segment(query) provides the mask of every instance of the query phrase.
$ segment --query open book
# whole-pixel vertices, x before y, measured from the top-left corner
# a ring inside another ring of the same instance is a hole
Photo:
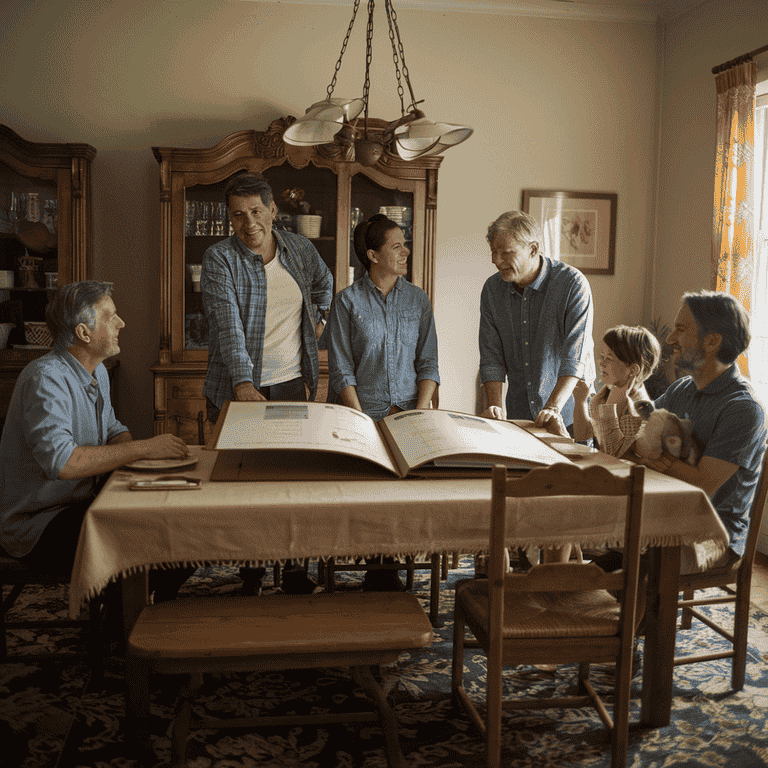
[[[303,402],[232,401],[225,404],[214,433],[212,447],[220,452],[210,480],[339,479],[357,479],[373,477],[440,476],[488,476],[492,465],[499,462],[511,468],[526,469],[568,461],[566,457],[514,423],[487,419],[463,413],[440,410],[410,410],[391,415],[377,423],[361,412],[338,404]]]

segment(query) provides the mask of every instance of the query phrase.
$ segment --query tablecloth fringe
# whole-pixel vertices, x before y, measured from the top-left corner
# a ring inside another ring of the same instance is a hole
[[[282,567],[290,560],[318,559],[326,562],[332,558],[340,562],[353,561],[357,558],[393,557],[399,559],[412,556],[415,560],[428,559],[432,554],[449,555],[456,551],[452,546],[431,550],[418,550],[362,554],[358,552],[351,554],[316,557],[318,556],[297,554],[289,558],[264,558],[256,560],[228,559],[217,559],[170,561],[130,566],[91,587],[84,598],[84,602],[100,594],[106,586],[120,578],[156,568],[166,570],[184,567],[237,566],[259,566],[268,567],[278,564]],[[700,567],[705,569],[715,562],[726,550],[727,546],[719,542],[710,541],[704,544],[695,540],[693,536],[665,535],[657,535],[645,540],[645,547],[664,547],[682,545],[694,547]],[[610,538],[581,539],[578,543],[584,548],[618,548],[623,546],[623,536]],[[572,539],[565,537],[559,542],[551,542],[545,547],[541,547],[537,539],[519,539],[512,546],[524,549],[529,547],[552,548],[573,543]],[[462,554],[476,555],[481,552],[487,552],[487,547],[481,547],[474,551],[461,550]]]

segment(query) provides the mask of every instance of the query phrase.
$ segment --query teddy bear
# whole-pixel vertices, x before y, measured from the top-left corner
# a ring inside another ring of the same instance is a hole
[[[635,404],[635,408],[644,421],[637,434],[635,444],[635,453],[642,458],[659,459],[663,450],[672,455],[695,466],[698,459],[691,421],[687,419],[682,419],[665,409],[655,409],[654,404],[648,401],[640,401]]]

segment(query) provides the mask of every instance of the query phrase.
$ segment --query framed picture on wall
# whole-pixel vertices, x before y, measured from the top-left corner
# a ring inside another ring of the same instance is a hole
[[[552,190],[523,190],[522,209],[538,220],[544,233],[544,252],[552,257],[576,267],[584,274],[614,275],[617,193],[606,193]]]

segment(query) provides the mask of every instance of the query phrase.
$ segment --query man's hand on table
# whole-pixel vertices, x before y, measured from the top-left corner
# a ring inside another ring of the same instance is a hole
[[[134,447],[137,443],[141,443],[141,448],[143,451],[143,458],[150,459],[185,458],[189,456],[189,449],[183,440],[175,435],[167,433],[155,437],[140,441],[134,441]]]
[[[504,416],[503,409],[499,406],[494,405],[487,408],[481,413],[481,417],[490,419],[499,420],[503,420]]]

